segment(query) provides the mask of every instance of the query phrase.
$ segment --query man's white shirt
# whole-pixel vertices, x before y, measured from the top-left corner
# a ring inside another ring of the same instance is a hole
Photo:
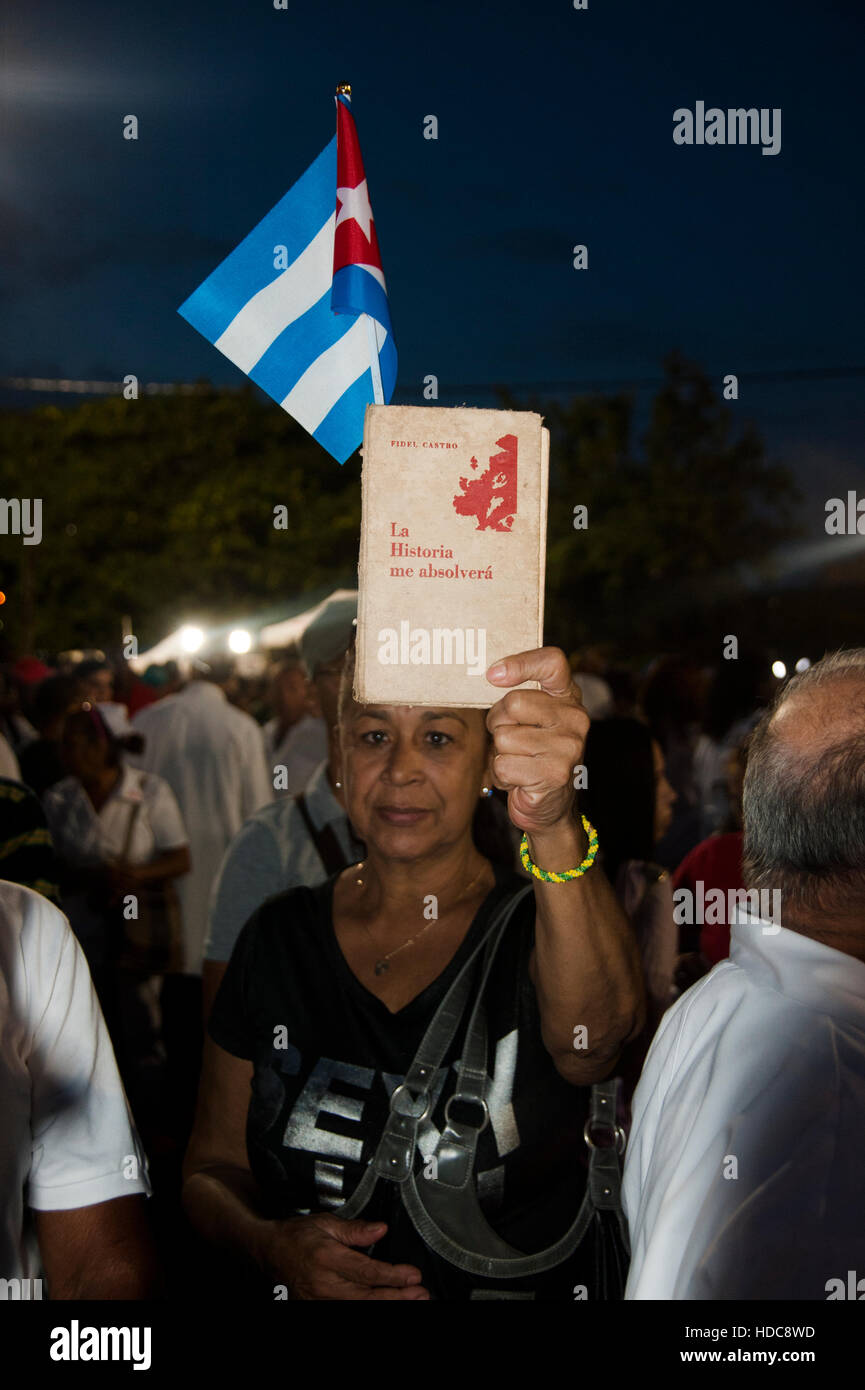
[[[175,795],[188,833],[192,870],[176,881],[183,914],[185,971],[200,975],[212,886],[228,844],[252,812],[273,800],[272,780],[266,765],[261,729],[250,716],[230,705],[223,691],[214,684],[196,679],[179,692],[137,712],[134,723],[146,739],[144,754],[128,760],[166,779]]]
[[[274,774],[278,797],[292,797],[303,791],[319,764],[328,757],[327,730],[324,719],[307,714],[290,727],[283,737],[278,741],[279,722],[275,717],[265,724],[262,731],[269,770]],[[285,773],[277,781],[274,770],[278,767],[285,767]]]
[[[35,1240],[25,1221],[25,1210],[71,1210],[149,1190],[146,1163],[132,1122],[111,1045],[84,956],[63,914],[41,894],[4,880],[0,884],[0,1204],[0,1279],[40,1277],[40,1263]]]
[[[631,1232],[632,1258],[626,1299],[825,1299],[827,1282],[857,1268],[865,1276],[865,1223],[863,1219],[862,1156],[865,1133],[865,963],[807,937],[742,915],[731,929],[731,955],[668,1009],[651,1047],[634,1099],[632,1129],[625,1162],[623,1197]]]
[[[205,947],[205,959],[227,962],[244,925],[266,899],[301,884],[313,888],[329,876],[296,802],[282,798],[260,809],[247,821],[229,847],[214,885],[210,927]],[[347,862],[363,853],[363,847],[353,838],[345,812],[330,787],[325,760],[316,769],[303,791],[307,813],[315,831],[330,829]]]

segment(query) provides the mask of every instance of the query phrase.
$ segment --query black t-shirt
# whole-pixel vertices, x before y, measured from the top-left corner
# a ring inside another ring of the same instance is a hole
[[[269,1216],[276,1217],[335,1210],[353,1193],[382,1135],[393,1090],[404,1079],[427,1025],[465,959],[484,934],[497,907],[525,881],[497,870],[497,880],[448,966],[420,995],[394,1014],[354,976],[339,947],[332,924],[333,877],[317,888],[298,887],[267,901],[243,928],[210,1016],[209,1032],[218,1046],[255,1064],[246,1134],[249,1160]],[[542,1042],[538,1005],[527,967],[534,940],[534,898],[527,894],[506,928],[486,988],[490,1122],[480,1135],[474,1172],[480,1204],[492,1227],[515,1248],[530,1254],[550,1246],[571,1225],[584,1195],[588,1163],[583,1127],[588,1114],[590,1088],[570,1086],[559,1076]],[[397,1184],[381,1180],[362,1218],[388,1222],[388,1234],[370,1253],[386,1261],[418,1265],[432,1297],[453,1300],[497,1295],[573,1300],[575,1286],[585,1284],[589,1300],[597,1296],[595,1232],[587,1233],[574,1255],[547,1273],[527,1279],[489,1280],[463,1273],[428,1249],[403,1208]],[[444,1126],[443,1108],[454,1087],[468,1010],[434,1083],[436,1104],[420,1128],[415,1169],[422,1170]]]

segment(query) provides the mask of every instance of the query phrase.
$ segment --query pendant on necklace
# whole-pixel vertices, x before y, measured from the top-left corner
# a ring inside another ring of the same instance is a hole
[[[389,969],[389,962],[386,960],[380,960],[375,963],[374,972],[377,977]]]

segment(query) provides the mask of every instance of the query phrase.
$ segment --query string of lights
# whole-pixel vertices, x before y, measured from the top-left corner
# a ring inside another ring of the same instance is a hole
[[[633,377],[585,379],[565,379],[530,382],[438,383],[439,392],[449,394],[490,392],[496,390],[539,393],[573,391],[602,391],[621,388],[648,389],[662,385],[665,379],[658,375],[649,377]],[[24,392],[79,395],[121,395],[125,389],[123,380],[87,380],[60,378],[14,376],[0,378],[0,389]],[[738,380],[763,383],[829,380],[865,377],[865,365],[817,367],[737,372]],[[207,382],[150,382],[140,385],[140,393],[147,395],[193,395],[218,390],[228,391],[244,389],[236,386],[220,386]],[[412,395],[404,388],[397,388],[397,395]]]

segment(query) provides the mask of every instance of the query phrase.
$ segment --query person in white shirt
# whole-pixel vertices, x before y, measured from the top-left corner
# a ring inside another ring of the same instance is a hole
[[[623,1197],[631,1231],[632,1257],[626,1299],[843,1299],[865,1274],[861,1160],[865,1135],[865,648],[829,655],[785,686],[751,738],[744,789],[744,870],[749,902],[738,907],[729,956],[669,1009],[655,1038],[634,1098],[633,1125],[625,1161]]]
[[[271,680],[270,698],[275,714],[263,727],[266,756],[277,798],[293,797],[302,792],[314,771],[328,755],[328,733],[325,720],[310,708],[309,685],[308,677],[312,675],[299,653],[287,653],[276,668]]]
[[[250,818],[229,846],[214,886],[203,973],[204,1010],[207,1017],[242,927],[266,899],[299,884],[314,886],[339,869],[364,857],[364,847],[353,836],[342,799],[338,729],[338,694],[346,652],[353,638],[357,607],[357,596],[346,599],[331,598],[304,632],[301,641],[302,659],[310,677],[305,698],[321,712],[321,721],[327,731],[327,755],[313,771],[298,797],[277,799]]]
[[[232,678],[230,664],[213,662],[178,692],[138,711],[133,724],[145,737],[144,753],[132,761],[165,779],[176,796],[188,833],[192,863],[191,871],[178,885],[183,921],[183,964],[181,972],[166,976],[161,993],[162,1028],[172,1092],[169,1103],[169,1122],[177,1142],[183,1147],[193,1120],[203,1038],[201,973],[212,886],[229,843],[252,812],[273,800],[273,788],[265,757],[261,729],[252,717],[230,704],[222,686]]]
[[[146,1163],[134,1128],[85,959],[63,914],[45,898],[26,887],[2,881],[0,885],[0,1160],[0,1297],[65,1299],[142,1298],[152,1295],[155,1265],[142,1199],[150,1192]],[[46,1280],[47,1295],[33,1282]]]
[[[161,1062],[159,989],[179,947],[176,927],[166,952],[151,949],[147,923],[152,925],[153,899],[164,906],[162,922],[175,926],[177,913],[170,914],[166,899],[176,881],[190,869],[188,838],[174,795],[164,779],[123,764],[125,742],[112,731],[103,704],[86,704],[66,714],[60,744],[62,759],[70,774],[45,792],[44,807],[55,848],[63,907],[88,960],[125,1086],[142,1132],[149,1133],[145,1102],[152,1088],[148,1080]],[[126,923],[130,896],[137,903],[138,950],[131,952]],[[128,735],[141,747],[140,733]]]
[[[62,756],[70,774],[45,792],[44,807],[58,859],[63,869],[63,905],[96,975],[107,962],[106,914],[124,893],[134,893],[140,884],[178,878],[189,871],[189,840],[175,797],[164,779],[124,765],[121,742],[112,732],[100,708],[88,704],[66,715],[61,744]]]
[[[184,924],[184,973],[200,977],[212,885],[229,842],[252,813],[273,800],[273,790],[265,759],[261,729],[248,714],[230,705],[220,683],[227,680],[231,672],[215,665],[210,673],[188,682],[181,691],[137,712],[133,725],[145,736],[144,752],[129,760],[166,780],[176,797],[188,833],[192,863],[191,871],[179,886]]]

